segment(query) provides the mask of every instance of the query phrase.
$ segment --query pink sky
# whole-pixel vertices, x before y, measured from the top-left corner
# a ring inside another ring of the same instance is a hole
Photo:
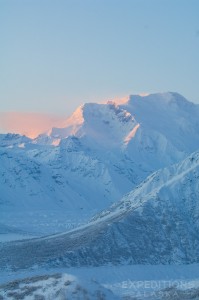
[[[1,132],[5,133],[9,132],[10,133],[18,133],[24,135],[25,135],[31,138],[35,138],[37,136],[41,133],[43,133],[49,130],[53,127],[59,126],[60,123],[63,122],[64,118],[62,117],[39,113],[33,113],[11,112],[6,112],[4,113],[0,112],[0,128]]]

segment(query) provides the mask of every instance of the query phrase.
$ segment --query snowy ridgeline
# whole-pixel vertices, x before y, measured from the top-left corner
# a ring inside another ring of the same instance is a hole
[[[132,190],[154,171],[181,161],[191,153],[199,149],[199,106],[188,101],[177,93],[165,93],[145,96],[130,96],[125,102],[119,103],[112,101],[102,104],[90,103],[79,107],[72,116],[64,121],[61,128],[54,128],[46,134],[42,134],[35,139],[13,134],[0,135],[0,223],[14,229],[13,235],[0,235],[0,240],[39,236],[69,230],[87,222],[92,216],[119,200],[127,193]]]
[[[0,264],[2,268],[19,268],[30,267],[36,264],[76,266],[83,265],[102,265],[110,262],[115,263],[185,263],[198,262],[198,194],[198,152],[192,154],[182,162],[181,159],[199,147],[199,110],[197,105],[189,102],[180,95],[172,93],[150,95],[145,97],[131,96],[126,103],[118,104],[111,102],[104,104],[87,104],[79,108],[65,123],[64,128],[54,129],[46,136],[42,135],[33,141],[23,136],[9,134],[0,136],[1,140],[0,154],[1,166],[0,186],[1,190],[0,199],[0,235],[1,241],[28,239],[23,242],[4,243],[0,245]],[[55,138],[61,141],[56,146],[52,145]],[[35,238],[51,234],[56,234],[45,238]],[[156,169],[160,170],[152,174]],[[34,251],[34,256],[30,255]]]
[[[123,297],[137,299],[199,299],[198,282],[199,274],[195,271],[190,278],[187,272],[189,265],[182,266],[183,276],[169,273],[162,280],[171,279],[169,285],[160,284],[154,288],[152,279],[158,280],[161,276],[158,264],[171,266],[172,270],[176,270],[178,264],[194,264],[199,262],[199,151],[199,107],[175,93],[149,95],[144,97],[132,96],[124,103],[86,104],[78,109],[71,117],[64,122],[62,128],[55,128],[33,140],[23,136],[10,134],[0,136],[0,268],[0,299],[115,299]],[[146,266],[142,274],[152,271],[152,267],[157,267],[155,271],[160,277],[153,276],[149,278],[137,277],[142,264]],[[173,283],[173,279],[185,279],[185,286]],[[190,265],[189,272],[198,269],[198,265]],[[110,276],[104,281],[100,278],[106,274]],[[115,264],[115,275],[111,276],[113,270]],[[121,278],[117,277],[119,273],[125,276]],[[137,282],[134,286],[131,280]],[[53,267],[54,273],[50,272]]]
[[[182,162],[173,166],[163,169],[151,175],[139,186],[126,196],[119,202],[98,214],[88,223],[73,230],[63,233],[39,238],[0,244],[0,265],[1,269],[10,270],[24,269],[37,266],[56,267],[85,266],[97,266],[109,264],[183,264],[199,262],[199,204],[198,200],[199,190],[198,179],[199,181],[199,152],[195,152]]]

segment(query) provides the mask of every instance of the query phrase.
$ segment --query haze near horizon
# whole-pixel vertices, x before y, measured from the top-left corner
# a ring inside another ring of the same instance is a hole
[[[130,0],[121,1],[117,0],[101,1],[81,0],[69,1],[49,1],[0,0],[0,26],[1,46],[0,50],[1,70],[0,90],[1,88],[0,111],[9,112],[30,112],[69,115],[81,104],[88,102],[96,102],[117,97],[144,92],[148,93],[170,91],[177,91],[191,101],[199,102],[199,94],[197,80],[199,76],[199,23],[198,16],[199,2],[195,0],[158,1]]]

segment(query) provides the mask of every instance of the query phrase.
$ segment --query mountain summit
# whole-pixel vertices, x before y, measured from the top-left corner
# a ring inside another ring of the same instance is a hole
[[[17,135],[0,135],[0,158],[1,162],[0,177],[0,216],[6,226],[11,226],[5,216],[5,212],[9,213],[14,219],[19,229],[23,229],[19,222],[24,213],[33,212],[28,218],[35,218],[39,211],[44,213],[47,219],[56,211],[58,215],[66,211],[70,217],[70,221],[74,226],[85,221],[95,213],[106,208],[113,203],[119,200],[143,181],[153,172],[179,162],[195,151],[199,150],[199,105],[190,102],[177,93],[159,93],[143,96],[135,95],[127,98],[123,101],[109,101],[103,104],[87,103],[77,109],[70,118],[64,120],[61,128],[52,128],[47,135],[41,135],[35,139],[31,139]],[[54,227],[46,226],[41,233],[49,233],[63,230],[63,226],[67,226],[64,222],[58,230],[56,223]],[[41,230],[41,226],[37,230]]]

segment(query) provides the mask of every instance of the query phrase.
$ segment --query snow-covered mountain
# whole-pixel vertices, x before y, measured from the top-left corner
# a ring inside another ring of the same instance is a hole
[[[61,128],[54,128],[47,133],[39,136],[35,139],[31,139],[18,135],[0,135],[0,212],[1,222],[8,226],[14,225],[24,230],[25,220],[29,225],[38,216],[36,223],[41,230],[44,217],[47,225],[40,233],[47,233],[61,231],[66,227],[50,228],[54,219],[59,220],[61,213],[66,215],[65,220],[70,216],[70,222],[79,223],[85,222],[90,216],[117,201],[126,193],[130,191],[154,171],[180,161],[192,152],[199,149],[199,106],[188,101],[177,93],[164,93],[145,96],[131,96],[123,103],[111,101],[103,104],[90,103],[79,107],[71,117],[64,121]],[[59,224],[64,223],[62,218]]]
[[[22,299],[27,300],[44,299],[54,299],[61,300],[65,299],[69,300],[88,299],[119,300],[119,298],[106,288],[102,286],[94,280],[90,280],[86,281],[82,278],[80,279],[74,276],[67,274],[62,274],[56,273],[56,274],[36,276],[14,281],[0,286],[0,295],[1,299]]]
[[[141,170],[135,174],[142,173],[141,180],[146,176],[145,171],[148,175],[153,171],[179,161],[191,153],[199,148],[199,105],[190,102],[180,95],[176,93],[169,92],[165,93],[152,94],[144,96],[134,95],[126,99],[126,102],[119,102],[109,101],[104,104],[89,103],[78,108],[72,116],[63,123],[63,128],[53,128],[49,135],[52,140],[57,140],[73,135],[82,141],[83,144],[88,145],[101,155],[101,151],[115,153],[119,152],[122,156],[120,160],[127,158],[137,165],[132,168]]]
[[[70,135],[74,135],[78,137],[86,136],[94,141],[98,144],[103,145],[107,148],[129,143],[135,140],[136,133],[144,134],[148,137],[147,141],[140,137],[145,143],[142,147],[148,146],[148,150],[152,149],[156,146],[161,146],[157,143],[149,143],[150,140],[159,138],[158,142],[163,145],[161,151],[166,151],[164,141],[173,145],[179,152],[190,151],[194,151],[198,146],[198,135],[199,123],[198,119],[199,113],[199,105],[190,102],[178,93],[167,92],[169,93],[164,93],[150,94],[146,96],[134,95],[128,97],[124,103],[109,101],[104,104],[89,103],[78,108],[71,117],[62,124],[63,128],[53,128],[51,132],[51,137],[66,137]],[[196,139],[190,139],[193,134]]]
[[[114,205],[97,215],[87,224],[71,231],[64,233],[31,240],[6,243],[0,246],[0,268],[27,268],[35,265],[56,266],[93,266],[110,264],[165,264],[194,263],[199,262],[199,152],[195,152],[186,159],[180,163],[158,171],[149,176],[144,182]]]
[[[58,136],[62,138],[70,135],[74,135],[79,138],[81,138],[85,136],[92,141],[92,143],[102,146],[107,149],[111,149],[120,146],[122,142],[129,134],[133,130],[135,131],[138,124],[133,117],[128,111],[121,108],[117,105],[113,103],[99,104],[93,103],[89,103],[91,104],[86,104],[76,110],[72,116],[64,123],[66,127],[62,128],[53,128],[51,134],[52,137],[57,137]]]
[[[198,298],[199,228],[199,106],[188,101],[177,93],[165,93],[142,96],[137,95],[128,97],[123,101],[109,101],[103,104],[91,103],[79,107],[71,117],[60,123],[59,128],[53,128],[33,139],[19,134],[0,134],[0,295],[1,299],[20,298],[28,299],[63,298],[116,299],[117,295],[123,299],[183,299]],[[184,278],[186,285],[180,286],[176,284]],[[154,283],[162,283],[154,288]]]

